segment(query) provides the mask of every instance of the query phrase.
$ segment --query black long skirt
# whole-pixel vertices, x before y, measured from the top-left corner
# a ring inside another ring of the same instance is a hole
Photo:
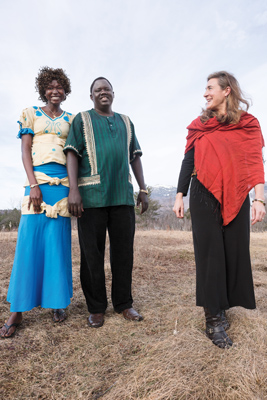
[[[192,221],[192,227],[196,266],[196,305],[208,308],[211,314],[216,314],[221,310],[225,310],[235,306],[241,306],[248,309],[252,309],[256,308],[254,291],[249,248],[250,232],[250,206],[249,195],[245,200],[236,218],[226,226],[223,226],[220,208],[220,204],[210,192],[198,181],[197,177],[193,177],[191,185],[190,198],[190,209]]]

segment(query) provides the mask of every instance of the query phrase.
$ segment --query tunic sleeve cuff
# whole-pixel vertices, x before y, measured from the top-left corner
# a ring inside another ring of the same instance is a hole
[[[79,153],[78,148],[77,150],[74,146],[70,145],[68,145],[64,147],[63,152],[66,154],[68,150],[70,150],[74,152],[80,157],[81,157],[83,156]]]
[[[141,158],[142,154],[142,151],[138,149],[139,150],[135,150],[133,153],[133,155],[130,161],[131,164],[135,159],[138,154]]]
[[[34,133],[32,129],[28,128],[21,128],[18,133],[17,138],[20,139],[21,139],[21,136],[25,134],[30,134],[34,136]]]

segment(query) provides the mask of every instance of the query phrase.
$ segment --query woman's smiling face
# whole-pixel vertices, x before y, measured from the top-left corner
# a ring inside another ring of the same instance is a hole
[[[45,93],[45,97],[46,97],[48,103],[55,104],[60,104],[65,98],[65,91],[61,84],[56,80],[53,80],[48,86],[46,89]]]
[[[226,89],[222,89],[218,82],[218,78],[213,78],[208,81],[205,93],[204,92],[204,97],[205,97],[207,101],[206,105],[206,109],[214,111],[219,114],[222,115],[226,113],[226,99],[230,92],[230,88],[229,85]]]

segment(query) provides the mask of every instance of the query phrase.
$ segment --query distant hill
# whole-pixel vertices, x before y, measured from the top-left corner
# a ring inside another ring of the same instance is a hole
[[[172,207],[175,201],[176,193],[177,188],[173,186],[168,186],[154,185],[156,186],[151,186],[153,190],[151,196],[153,200],[157,200],[163,208],[168,208]],[[184,199],[184,204],[186,210],[189,206],[189,193]],[[264,195],[266,199],[267,197],[267,181],[264,186]],[[253,189],[250,193],[250,197],[254,199],[254,191]]]
[[[176,193],[177,188],[173,186],[166,186],[156,185],[151,187],[153,190],[151,196],[153,200],[157,200],[163,208],[168,208],[173,207],[175,201]],[[184,199],[185,208],[187,209],[189,206],[189,196],[186,196]]]
[[[176,192],[176,187],[172,186],[165,186],[155,185],[157,186],[152,186],[152,190],[153,189],[151,197],[155,200],[159,201],[161,204],[165,204],[169,202],[171,202],[171,203],[175,200]]]

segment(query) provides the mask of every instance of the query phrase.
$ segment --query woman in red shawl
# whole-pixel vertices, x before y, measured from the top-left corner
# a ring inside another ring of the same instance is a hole
[[[206,334],[219,348],[228,348],[233,344],[225,331],[230,327],[225,315],[225,310],[235,306],[242,306],[248,309],[256,308],[249,251],[250,211],[249,191],[254,187],[255,191],[251,214],[252,225],[263,219],[265,214],[264,189],[264,172],[262,154],[264,143],[258,120],[243,110],[240,105],[245,105],[247,111],[250,104],[244,99],[238,83],[234,76],[226,72],[222,71],[209,75],[204,97],[207,101],[206,108],[199,117],[188,126],[187,144],[179,178],[176,199],[173,210],[178,218],[184,218],[183,196],[186,196],[192,175],[190,194],[190,205],[196,265],[196,304],[204,308],[206,319]]]

